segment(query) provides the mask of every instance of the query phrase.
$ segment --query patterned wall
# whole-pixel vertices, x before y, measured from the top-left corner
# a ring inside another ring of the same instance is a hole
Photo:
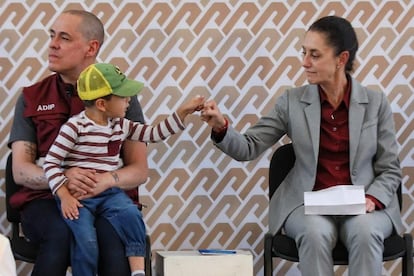
[[[139,96],[148,122],[156,122],[174,110],[188,97],[199,93],[215,99],[237,129],[244,130],[269,110],[285,87],[303,85],[306,81],[301,65],[301,42],[305,29],[317,18],[330,14],[344,16],[352,22],[359,36],[360,46],[355,77],[364,84],[386,92],[393,108],[401,151],[400,155],[404,174],[404,198],[403,219],[408,232],[414,232],[414,149],[413,125],[414,119],[414,4],[412,0],[392,1],[325,1],[321,0],[309,1],[237,1],[179,1],[121,1],[65,1],[1,0],[0,5],[0,164],[0,231],[6,234],[11,231],[4,210],[4,164],[8,153],[7,140],[13,117],[13,109],[20,87],[34,82],[48,74],[47,65],[48,30],[59,13],[68,8],[82,8],[93,12],[101,18],[106,28],[106,40],[100,55],[100,61],[117,63],[130,77],[146,82],[146,90]],[[143,211],[154,250],[187,250],[207,247],[249,249],[254,254],[254,270],[256,275],[263,275],[263,237],[267,229],[267,170],[271,149],[253,162],[236,162],[215,149],[210,140],[208,127],[192,115],[187,131],[162,143],[148,146],[148,159],[151,170],[148,182],[140,188],[142,201],[149,207]],[[282,261],[275,261],[275,275],[298,275],[297,265]],[[399,275],[399,262],[385,264],[384,275]],[[31,266],[18,262],[19,275],[28,275]],[[338,276],[346,272],[346,267],[336,267]]]

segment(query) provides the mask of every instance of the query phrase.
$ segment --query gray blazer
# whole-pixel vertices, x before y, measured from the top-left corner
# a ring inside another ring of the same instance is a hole
[[[320,129],[321,107],[317,85],[306,85],[301,87],[286,90],[278,99],[274,107],[267,116],[263,117],[243,134],[238,133],[234,128],[229,127],[223,141],[214,144],[221,150],[236,160],[243,161],[253,160],[273,145],[286,134],[292,141],[296,157],[296,161],[294,166],[274,195],[270,203],[269,224],[270,232],[275,233],[280,229],[288,215],[297,207],[303,204],[303,195],[305,191],[312,191],[316,175],[320,136]],[[403,229],[396,191],[401,179],[401,171],[398,156],[398,146],[396,140],[392,111],[384,93],[371,91],[364,87],[353,78],[349,114],[350,156],[350,172],[352,183],[356,185],[363,185],[367,194],[372,195],[385,205],[385,211],[392,221],[395,229],[399,234]]]

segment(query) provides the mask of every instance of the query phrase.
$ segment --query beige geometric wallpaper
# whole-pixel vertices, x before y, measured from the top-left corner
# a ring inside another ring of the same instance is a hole
[[[301,41],[306,28],[319,17],[330,14],[340,15],[350,20],[357,31],[360,47],[354,76],[365,85],[386,92],[395,115],[401,162],[403,169],[404,198],[403,219],[408,232],[414,233],[414,124],[414,4],[412,0],[392,1],[368,0],[316,1],[240,1],[236,0],[220,1],[195,0],[191,1],[134,1],[110,0],[64,1],[0,0],[0,232],[8,234],[10,230],[4,207],[4,165],[8,153],[7,142],[13,116],[13,109],[20,87],[33,83],[48,74],[47,65],[48,30],[59,13],[68,8],[82,8],[93,12],[105,23],[106,39],[98,61],[115,63],[132,78],[145,82],[146,88],[139,96],[147,122],[156,122],[174,110],[188,97],[199,93],[215,100],[237,129],[244,130],[270,109],[278,96],[287,87],[305,84],[306,80],[301,67]],[[209,138],[210,129],[195,116],[191,116],[188,130],[165,141],[148,147],[150,178],[140,189],[142,202],[148,206],[143,212],[152,241],[152,250],[189,250],[208,247],[252,250],[255,275],[263,275],[263,238],[267,228],[267,169],[272,150],[268,150],[257,160],[249,162],[236,162],[215,149]],[[274,275],[298,275],[297,264],[276,260]],[[384,275],[400,275],[399,262],[389,262],[384,265]],[[18,262],[19,275],[29,275],[31,266]],[[337,266],[337,275],[346,275],[346,267]]]

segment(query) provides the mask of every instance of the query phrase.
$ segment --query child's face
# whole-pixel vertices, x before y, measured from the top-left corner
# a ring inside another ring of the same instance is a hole
[[[130,98],[131,97],[122,97],[114,95],[112,95],[111,99],[106,101],[106,112],[108,116],[113,118],[118,117],[125,117],[126,111],[129,106]]]

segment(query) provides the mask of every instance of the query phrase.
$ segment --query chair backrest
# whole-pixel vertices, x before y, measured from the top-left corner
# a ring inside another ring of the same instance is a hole
[[[397,189],[397,195],[399,203],[400,211],[402,210],[402,184],[401,182]]]
[[[271,198],[276,190],[294,165],[296,159],[293,147],[291,143],[280,146],[280,147],[275,150],[272,157],[269,168],[269,199]]]
[[[18,191],[19,187],[18,186],[15,182],[13,177],[12,166],[12,153],[10,153],[7,159],[7,161],[5,171],[6,175],[5,175],[6,197],[6,206],[7,218],[9,222],[14,222],[19,223],[20,221],[20,215],[18,210],[11,207],[10,203],[9,202],[10,198],[14,193]]]

